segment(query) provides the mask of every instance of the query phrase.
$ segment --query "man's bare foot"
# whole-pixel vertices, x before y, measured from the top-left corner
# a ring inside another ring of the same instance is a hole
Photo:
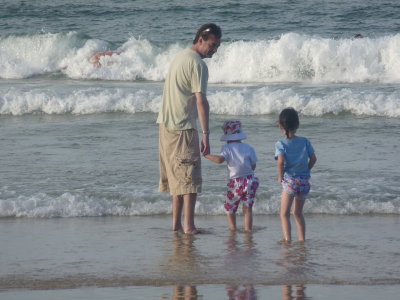
[[[175,225],[177,226],[173,226],[172,229],[172,230],[176,232],[176,231],[180,231],[183,230],[182,226],[180,225]]]
[[[195,228],[193,229],[192,229],[185,231],[185,234],[194,235],[199,233],[199,231]]]

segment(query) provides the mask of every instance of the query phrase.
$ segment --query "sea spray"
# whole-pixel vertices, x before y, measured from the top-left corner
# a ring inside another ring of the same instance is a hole
[[[5,196],[4,190],[0,204],[0,217],[20,217],[39,218],[72,217],[117,216],[143,216],[165,214],[170,214],[172,210],[170,196],[166,194],[160,194],[153,188],[146,188],[146,194],[142,191],[120,192],[114,192],[112,198],[105,195],[92,195],[79,192],[69,192],[58,195],[51,195],[44,193],[38,193],[27,196],[14,194]],[[317,189],[310,195],[305,207],[305,213],[310,214],[350,215],[359,214],[400,214],[400,197],[390,197],[393,199],[380,200],[371,194],[364,193],[367,199],[353,195],[350,202],[345,193],[338,195],[321,194]],[[196,215],[225,215],[224,205],[225,193],[212,194],[208,192],[200,194],[196,206]],[[280,192],[272,193],[262,189],[257,197],[253,212],[257,215],[275,215],[279,213],[280,197]]]
[[[58,72],[63,68],[62,64],[63,58],[76,54],[76,49],[81,49],[84,45],[87,38],[86,36],[73,32],[67,33],[48,33],[32,35],[16,35],[0,36],[0,78],[11,79],[18,79],[30,77],[36,75]]]
[[[336,83],[354,83],[373,82],[396,83],[400,81],[400,34],[386,36],[375,38],[351,39],[333,39],[294,33],[286,33],[275,39],[247,41],[223,41],[220,48],[213,58],[205,60],[209,67],[209,83],[272,83],[281,82]],[[190,45],[177,43],[158,45],[144,38],[131,37],[124,43],[117,47],[105,41],[91,38],[74,32],[65,33],[46,34],[0,37],[0,78],[9,79],[25,78],[37,75],[59,72],[70,78],[79,79],[93,79],[130,81],[141,80],[164,81],[170,62],[179,52]],[[96,53],[105,51],[116,51],[115,55],[100,57],[101,68],[97,68],[89,62],[90,57]]]
[[[372,85],[361,89],[356,86],[331,86],[322,92],[318,86],[304,88],[300,85],[277,85],[265,87],[255,86],[232,86],[222,87],[217,85],[209,87],[208,98],[212,114],[245,116],[250,115],[261,115],[276,114],[285,107],[292,106],[299,110],[303,115],[312,116],[321,116],[329,114],[338,115],[344,113],[349,113],[361,116],[378,116],[395,118],[400,117],[400,92],[389,85],[381,87]],[[83,84],[73,84],[57,86],[57,81],[50,86],[45,84],[41,86],[37,85],[35,89],[26,90],[17,86],[3,90],[0,86],[0,115],[20,115],[37,113],[54,114],[94,114],[99,113],[122,112],[131,114],[145,112],[158,113],[162,95],[162,84],[145,85],[107,84],[88,88]]]

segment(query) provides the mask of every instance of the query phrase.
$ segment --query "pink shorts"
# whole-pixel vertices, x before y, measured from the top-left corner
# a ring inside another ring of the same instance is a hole
[[[304,200],[308,194],[310,190],[309,176],[292,177],[288,176],[285,174],[282,182],[282,186],[283,188],[288,194],[298,198]]]
[[[252,207],[254,203],[256,192],[259,185],[259,179],[253,175],[249,175],[244,177],[230,179],[229,183],[226,185],[228,186],[227,197],[224,206],[227,212],[231,214],[235,214],[237,210],[240,203],[241,202],[248,207]]]

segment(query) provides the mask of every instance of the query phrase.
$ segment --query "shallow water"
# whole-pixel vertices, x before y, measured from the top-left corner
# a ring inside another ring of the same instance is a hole
[[[193,236],[170,232],[170,216],[161,217],[122,217],[39,219],[1,219],[0,239],[13,238],[2,246],[0,260],[0,289],[5,290],[20,288],[37,289],[65,289],[92,286],[102,287],[135,286],[227,284],[282,285],[338,284],[355,285],[400,284],[400,270],[398,249],[400,242],[397,232],[400,220],[398,216],[333,216],[316,215],[306,216],[308,237],[306,243],[294,242],[290,245],[280,243],[281,235],[279,218],[274,216],[256,216],[254,221],[255,227],[253,233],[238,232],[234,234],[228,231],[225,216],[197,217],[197,225],[203,233]]]
[[[195,29],[205,15],[222,26],[224,34],[220,49],[212,59],[205,59],[210,72],[208,95],[211,110],[212,148],[216,154],[220,148],[221,123],[228,119],[241,119],[250,144],[255,147],[259,160],[256,175],[262,180],[258,195],[257,214],[274,214],[278,212],[280,187],[276,183],[276,167],[273,158],[274,144],[282,136],[275,126],[277,115],[284,107],[292,106],[300,112],[301,126],[297,134],[310,138],[317,152],[318,162],[313,172],[313,189],[305,211],[309,213],[350,214],[400,214],[398,165],[400,100],[399,79],[399,42],[397,12],[400,8],[395,2],[386,0],[377,4],[372,1],[333,1],[296,4],[291,1],[267,2],[262,1],[207,3],[211,11],[194,2],[173,2],[166,4],[156,0],[144,3],[136,1],[104,1],[93,6],[84,1],[60,2],[37,1],[33,4],[25,1],[5,1],[1,12],[4,31],[0,36],[0,156],[0,217],[31,217],[118,216],[168,214],[171,210],[169,196],[158,194],[157,137],[156,117],[162,96],[163,82],[171,60],[181,50],[190,45]],[[200,196],[196,210],[197,214],[212,215],[224,214],[222,205],[227,177],[225,168],[203,161],[204,193]],[[88,60],[95,52],[116,49],[120,54],[102,58],[100,68],[95,68]],[[65,5],[69,5],[68,14],[60,19],[59,13]],[[352,38],[357,31],[366,36],[361,39]]]
[[[156,114],[146,113],[127,114],[115,113],[87,115],[33,115],[20,117],[0,116],[0,125],[2,129],[0,156],[2,171],[0,175],[0,217],[50,217],[142,215],[165,214],[170,212],[171,206],[168,195],[157,193],[158,177],[158,129],[155,123]],[[349,115],[342,116],[302,117],[299,134],[311,138],[319,160],[312,174],[313,188],[305,208],[307,213],[354,214],[400,214],[397,165],[398,140],[400,125],[399,119],[356,117]],[[279,207],[280,186],[276,182],[276,163],[274,159],[274,143],[283,136],[275,126],[276,118],[268,115],[242,118],[244,129],[248,136],[247,142],[255,148],[259,159],[256,172],[261,181],[257,197],[256,214],[277,214]],[[203,160],[204,188],[196,208],[197,214],[208,215],[224,214],[223,204],[227,177],[226,167]],[[220,124],[232,116],[214,114],[211,118],[211,133],[212,152],[219,153]]]
[[[250,285],[185,285],[174,285],[176,286],[148,287],[138,286],[134,287],[114,288],[88,288],[68,290],[32,291],[18,291],[0,292],[4,299],[11,300],[17,299],[20,300],[52,299],[56,298],[61,300],[66,299],[108,299],[112,298],[125,299],[219,299],[244,299],[248,300],[265,299],[280,299],[284,300],[295,299],[347,299],[359,300],[384,298],[385,299],[393,299],[397,298],[400,291],[400,286],[371,286],[333,285],[329,286],[325,285],[296,285],[274,286]]]
[[[4,242],[0,250],[0,297],[12,299],[73,298],[103,298],[117,295],[123,298],[180,298],[185,292],[211,299],[228,297],[236,284],[250,296],[290,299],[295,297],[371,299],[397,297],[400,277],[398,228],[400,211],[398,157],[400,130],[400,65],[399,4],[395,1],[259,1],[229,2],[163,1],[91,1],[13,1],[5,0],[0,11],[0,239]],[[259,159],[256,172],[261,181],[255,206],[255,229],[253,234],[230,235],[226,225],[223,204],[227,174],[226,168],[203,160],[204,187],[196,205],[197,223],[204,233],[192,238],[170,232],[171,197],[157,192],[158,177],[156,116],[160,103],[164,79],[172,57],[189,45],[198,26],[210,20],[222,26],[223,32],[222,46],[213,58],[205,60],[210,70],[208,97],[211,109],[211,141],[214,154],[220,150],[221,124],[228,119],[241,119],[250,144],[255,148]],[[282,135],[276,127],[277,113],[289,105],[300,111],[301,124],[298,134],[311,139],[319,159],[312,175],[312,190],[305,206],[308,239],[305,244],[282,245],[278,216],[280,187],[276,182],[276,163],[273,158],[274,144]],[[100,59],[102,68],[95,68],[88,60],[95,52],[115,50],[120,54]],[[361,33],[365,38],[355,39],[355,33]]]

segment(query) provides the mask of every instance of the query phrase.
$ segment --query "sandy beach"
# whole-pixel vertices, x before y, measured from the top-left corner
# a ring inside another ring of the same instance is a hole
[[[196,223],[203,232],[195,237],[169,231],[170,216],[112,217],[38,219],[26,219],[4,218],[0,220],[0,238],[3,242],[0,252],[0,295],[2,299],[102,299],[114,294],[128,299],[179,299],[174,294],[185,293],[201,296],[205,299],[230,299],[229,294],[247,294],[246,299],[284,298],[286,294],[304,293],[306,297],[317,299],[341,299],[375,299],[379,297],[388,299],[400,292],[400,273],[398,228],[400,221],[399,216],[343,216],[313,215],[307,217],[308,239],[304,244],[293,242],[291,246],[278,243],[281,237],[279,218],[275,216],[255,216],[255,231],[249,234],[240,230],[235,234],[229,233],[224,216],[199,216]]]
[[[95,288],[91,287],[87,288],[62,290],[30,291],[13,291],[1,293],[2,299],[13,300],[68,299],[79,299],[83,300],[96,299],[166,299],[178,300],[215,299],[237,299],[246,300],[269,299],[296,300],[317,299],[350,299],[354,300],[377,299],[397,299],[400,291],[400,286],[383,286],[379,285],[375,286],[333,285],[311,285],[303,286],[299,285],[295,286],[286,285],[282,286],[264,286],[260,285],[252,286],[209,285],[189,286],[175,285],[177,286],[141,286],[118,288]]]
[[[400,188],[399,184],[400,112],[400,6],[394,0],[304,1],[71,1],[25,1],[3,0],[0,11],[0,300],[136,299],[400,299]],[[207,22],[213,22],[221,26],[223,33],[221,45],[214,57],[204,59],[209,71],[207,94],[210,110],[211,152],[217,155],[221,148],[221,125],[228,120],[241,120],[248,144],[255,148],[258,157],[256,173],[260,183],[254,207],[254,231],[246,234],[241,228],[236,234],[229,233],[223,204],[226,197],[227,167],[202,160],[203,188],[196,205],[196,223],[202,234],[191,236],[171,232],[171,195],[159,193],[158,134],[157,116],[170,63],[182,51],[191,46],[197,28]],[[319,159],[311,175],[311,192],[305,204],[307,234],[305,243],[283,244],[279,217],[281,186],[277,182],[277,164],[274,158],[274,144],[283,137],[276,124],[280,110],[291,106],[301,114],[298,135],[310,139]],[[92,57],[105,52],[116,52],[100,59],[98,64],[91,63]]]

